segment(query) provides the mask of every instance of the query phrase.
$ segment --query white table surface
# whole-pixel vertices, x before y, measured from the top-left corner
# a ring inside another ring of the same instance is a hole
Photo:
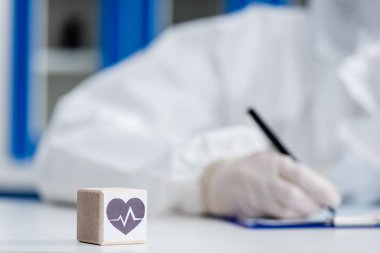
[[[148,219],[148,243],[143,245],[109,246],[100,246],[76,242],[76,211],[74,207],[54,206],[31,201],[9,200],[0,200],[0,252],[132,252],[149,252],[172,253],[187,252],[191,253],[206,252],[230,253],[235,252],[304,252],[353,252],[357,253],[380,252],[380,229],[341,229],[337,230],[329,229],[277,230],[251,230],[221,221],[199,217],[186,217],[174,216]]]

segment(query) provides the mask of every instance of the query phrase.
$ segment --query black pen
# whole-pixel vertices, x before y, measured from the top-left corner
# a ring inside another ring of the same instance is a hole
[[[251,108],[248,109],[248,114],[250,115],[260,128],[268,139],[269,139],[272,144],[277,150],[280,153],[289,156],[294,160],[297,161],[297,160],[294,155],[291,154],[288,150],[279,140],[276,136],[263,121],[259,115]]]
[[[247,112],[249,114],[272,144],[277,150],[280,153],[284,155],[290,156],[293,160],[297,161],[297,160],[294,155],[292,155],[286,147],[280,142],[279,138],[275,135],[273,131],[271,131],[267,124],[265,124],[261,117],[258,114],[254,109],[250,108],[248,108]],[[335,208],[331,207],[328,207],[328,210],[331,214],[331,220],[333,220],[335,216],[336,212]]]

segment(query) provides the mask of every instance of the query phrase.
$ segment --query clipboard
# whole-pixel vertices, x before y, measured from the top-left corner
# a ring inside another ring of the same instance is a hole
[[[333,217],[326,211],[323,212],[311,218],[299,219],[280,219],[246,218],[227,218],[228,221],[247,228],[254,229],[324,229],[347,228],[380,228],[380,210],[374,211],[358,212],[342,211]]]

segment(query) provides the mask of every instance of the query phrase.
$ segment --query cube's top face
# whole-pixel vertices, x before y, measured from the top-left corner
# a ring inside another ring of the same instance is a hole
[[[134,192],[138,193],[147,194],[146,190],[142,189],[127,188],[115,187],[105,187],[101,188],[82,188],[77,191],[80,192],[86,192],[105,193],[134,193]]]
[[[111,189],[104,189],[102,190],[103,196],[103,232],[103,241],[106,243],[122,243],[126,241],[133,243],[145,242],[146,238],[147,207],[147,195],[145,190],[129,189],[116,190],[115,188]]]

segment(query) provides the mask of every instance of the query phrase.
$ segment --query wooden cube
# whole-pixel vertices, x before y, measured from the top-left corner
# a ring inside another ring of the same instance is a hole
[[[77,191],[77,241],[102,245],[121,244],[126,244],[145,243],[147,234],[147,193],[145,190],[122,188],[84,188]]]

